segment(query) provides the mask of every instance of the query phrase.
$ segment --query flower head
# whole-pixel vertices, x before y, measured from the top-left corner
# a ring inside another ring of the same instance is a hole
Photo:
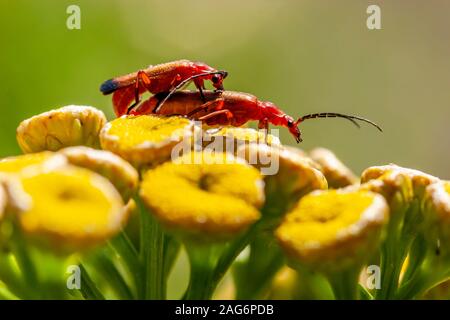
[[[23,201],[28,199],[15,196],[21,193],[16,191],[20,189],[17,181],[17,177],[25,173],[34,172],[32,173],[47,171],[67,165],[67,160],[63,155],[48,151],[44,151],[42,152],[34,153],[16,156],[8,157],[0,160],[0,181],[5,189],[7,197],[8,198],[6,211],[22,210],[27,203]]]
[[[333,152],[327,149],[323,148],[317,148],[312,150],[309,154],[311,158],[321,166],[321,170],[327,180],[329,188],[338,188],[347,186],[356,183],[357,179],[353,172],[340,161]]]
[[[287,205],[313,190],[327,188],[327,182],[323,174],[318,170],[311,166],[309,161],[297,153],[283,147],[277,147],[260,144],[251,144],[238,150],[238,154],[243,154],[246,161],[259,169],[264,173],[264,168],[268,167],[267,162],[271,170],[265,177],[266,190],[265,191],[267,198],[277,198],[270,201],[274,203],[283,203],[283,205]]]
[[[45,151],[41,152],[23,155],[15,156],[4,158],[0,160],[0,172],[7,174],[15,174],[19,173],[24,170],[31,167],[41,166],[48,167],[54,167],[60,165],[65,165],[67,162],[65,158],[61,155],[56,154],[52,152]]]
[[[286,150],[295,154],[302,159],[303,159],[304,162],[308,164],[312,167],[322,172],[322,166],[317,162],[312,159],[306,152],[301,149],[297,147],[289,146],[284,145],[282,148]]]
[[[68,160],[71,164],[89,169],[105,177],[113,183],[124,199],[124,201],[128,201],[137,188],[139,180],[139,176],[134,167],[120,157],[108,151],[97,150],[82,146],[72,147],[62,149],[60,152],[67,157]]]
[[[331,190],[329,191],[316,191],[304,197],[290,213],[285,217],[284,221],[276,231],[276,235],[281,245],[293,262],[308,268],[320,270],[324,272],[333,272],[353,266],[361,265],[374,251],[378,246],[383,225],[388,221],[388,207],[383,197],[374,193],[365,191],[351,191]]]
[[[207,139],[206,144],[212,143],[209,141],[217,142],[220,138],[223,146],[228,146],[228,142],[233,142],[233,151],[236,152],[238,146],[243,144],[256,143],[266,143],[266,137],[267,139],[267,145],[281,145],[279,138],[267,133],[267,138],[264,132],[256,130],[251,128],[235,127],[225,127],[218,130],[214,128],[205,131],[205,135]]]
[[[17,140],[21,148],[24,153],[30,153],[48,150],[51,151],[56,151],[62,148],[70,146],[83,145],[93,147],[99,147],[99,139],[98,137],[100,130],[106,122],[106,117],[100,110],[87,106],[80,106],[70,105],[34,116],[26,120],[22,121],[17,129]]]
[[[194,123],[186,118],[180,117],[162,117],[145,115],[143,116],[125,116],[116,119],[108,123],[101,132],[100,137],[102,148],[117,154],[137,167],[152,165],[166,161],[170,158],[173,147],[179,143],[186,144],[190,144],[194,128]]]
[[[408,207],[412,201],[414,196],[412,182],[409,177],[396,171],[387,171],[376,179],[369,180],[361,184],[347,187],[348,190],[362,190],[375,192],[383,196],[386,200],[390,207],[390,212],[391,216],[395,214],[402,214]],[[391,222],[395,220],[391,220]]]
[[[67,166],[44,172],[36,171],[29,171],[20,175],[20,188],[14,188],[14,197],[20,201],[24,206],[16,212],[16,220],[25,235],[53,247],[70,250],[87,247],[100,243],[118,232],[126,220],[128,215],[121,197],[111,183],[105,178],[89,170],[68,165]]]
[[[434,247],[438,242],[441,250],[446,254],[450,254],[450,181],[440,181],[429,185],[426,189],[425,199],[427,210],[426,220],[429,226],[427,236]]]
[[[213,240],[221,240],[244,230],[259,218],[258,208],[262,205],[264,198],[262,181],[258,171],[243,162],[236,159],[229,163],[224,163],[222,159],[231,157],[230,155],[205,153],[196,157],[203,160],[199,163],[188,164],[182,159],[176,163],[165,163],[145,173],[141,187],[140,194],[144,202],[164,225],[182,234],[201,238],[206,237]],[[187,154],[188,161],[192,158],[193,154]]]
[[[433,176],[414,169],[405,168],[392,164],[388,165],[370,167],[363,172],[361,178],[361,182],[364,183],[373,179],[384,179],[391,176],[401,175],[410,179],[412,184],[413,191],[415,196],[421,197],[426,187],[432,183],[440,181],[439,179]]]

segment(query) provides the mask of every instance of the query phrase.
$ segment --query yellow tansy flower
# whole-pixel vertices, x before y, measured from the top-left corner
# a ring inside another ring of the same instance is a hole
[[[124,116],[116,119],[106,124],[101,133],[100,137],[102,148],[117,154],[134,165],[139,167],[164,162],[170,158],[174,146],[181,143],[182,148],[186,145],[190,146],[194,130],[194,123],[186,118],[180,117],[162,117],[146,115],[142,116]]]
[[[20,147],[24,153],[29,153],[43,151],[47,150],[52,151],[56,151],[62,148],[70,146],[82,145],[99,148],[99,132],[106,122],[106,118],[102,111],[88,106],[80,106],[70,105],[34,116],[26,120],[22,121],[17,129],[16,137]]]
[[[289,152],[290,152],[295,154],[302,159],[303,159],[304,162],[308,164],[312,167],[322,172],[322,167],[319,163],[315,161],[304,151],[303,150],[296,147],[284,145],[281,147]]]
[[[352,192],[336,190],[316,191],[304,197],[297,205],[285,218],[283,222],[276,231],[276,236],[283,248],[294,263],[316,270],[320,270],[324,272],[334,272],[360,264],[373,254],[379,243],[381,231],[388,218],[388,207],[383,197],[374,193],[365,191]]]
[[[345,189],[350,190],[363,190],[375,192],[383,196],[389,204],[391,210],[390,211],[391,216],[394,215],[398,215],[402,216],[408,208],[414,196],[413,191],[412,180],[407,176],[396,171],[387,171],[376,179],[369,180],[359,185],[350,186]]]
[[[264,132],[256,130],[251,128],[233,127],[224,127],[220,129],[209,129],[204,132],[204,145],[215,144],[221,143],[225,151],[230,152],[227,148],[232,148],[234,154],[235,153],[239,145],[253,143],[259,143],[266,144],[266,136]],[[281,145],[279,138],[270,134],[267,134],[267,144],[272,145]],[[233,145],[230,145],[232,141]]]
[[[333,152],[327,149],[323,148],[317,148],[312,150],[309,154],[311,158],[321,166],[321,171],[325,176],[328,182],[328,186],[331,188],[338,188],[347,186],[355,183],[358,181],[356,177],[353,172],[340,161]]]
[[[259,218],[258,208],[262,205],[264,199],[263,190],[263,183],[257,170],[242,162],[223,163],[224,154],[203,154],[196,157],[204,160],[200,163],[188,164],[182,159],[177,163],[165,163],[146,173],[141,186],[140,194],[146,204],[163,224],[183,234],[201,238],[205,237],[219,240],[242,231]],[[192,154],[185,155],[189,160],[193,158]]]
[[[402,175],[409,178],[411,181],[414,192],[415,195],[421,197],[426,187],[432,183],[438,182],[440,180],[438,178],[428,174],[422,172],[418,170],[411,169],[398,166],[394,164],[390,164],[390,165],[370,167],[363,172],[361,176],[361,183],[364,183],[370,180],[388,177],[392,174],[395,175]]]
[[[281,194],[286,194],[290,198],[296,201],[302,196],[313,190],[327,188],[327,182],[323,174],[318,170],[311,166],[309,162],[302,156],[283,147],[277,147],[260,144],[251,144],[248,146],[243,146],[245,149],[245,159],[251,164],[262,171],[263,174],[267,173],[265,178],[266,184],[266,194],[274,194],[281,197]],[[238,150],[239,155],[243,150]]]
[[[82,146],[70,147],[61,150],[61,153],[66,156],[68,160],[71,164],[89,169],[105,177],[113,183],[116,188],[125,200],[127,202],[136,190],[138,185],[139,179],[138,173],[131,164],[124,160],[120,157],[108,151],[97,150]]]
[[[82,248],[100,243],[117,233],[125,222],[128,214],[121,197],[112,184],[105,178],[89,170],[72,166],[61,168],[46,172],[33,172],[25,173],[20,177],[21,194],[16,194],[16,198],[23,198],[27,206],[17,213],[17,221],[25,235],[49,244],[52,248],[75,249]]]
[[[38,166],[53,167],[60,165],[64,165],[68,162],[65,157],[48,151],[44,151],[44,152],[15,156],[4,158],[0,160],[0,172],[2,173],[15,174],[19,173],[25,169]]]
[[[450,254],[450,181],[440,181],[427,186],[425,198],[427,210],[426,218],[429,226],[427,232],[432,244],[435,245],[439,244],[440,250]]]

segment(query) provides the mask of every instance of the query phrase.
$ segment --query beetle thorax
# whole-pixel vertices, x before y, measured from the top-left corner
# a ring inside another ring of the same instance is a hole
[[[261,105],[261,118],[265,118],[272,124],[277,126],[280,125],[284,125],[285,120],[285,116],[286,114],[277,107],[277,106],[270,102],[262,102]]]

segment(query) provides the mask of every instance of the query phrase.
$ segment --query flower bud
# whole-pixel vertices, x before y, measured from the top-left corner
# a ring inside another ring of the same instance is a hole
[[[271,198],[271,202],[281,202],[285,205],[297,200],[302,196],[314,190],[327,188],[327,181],[320,171],[312,167],[308,161],[302,156],[283,147],[268,146],[264,144],[251,144],[242,148],[238,149],[238,154],[243,154],[246,161],[260,170],[264,174],[266,174],[265,179],[266,186],[265,191],[267,199]]]
[[[62,148],[70,146],[83,145],[95,148],[99,148],[99,132],[106,122],[106,118],[102,111],[88,106],[80,106],[70,105],[34,116],[26,120],[22,121],[17,129],[16,137],[20,147],[24,153],[30,153],[48,150],[49,151],[56,151]]]
[[[312,150],[309,154],[311,158],[321,166],[321,170],[327,180],[329,188],[339,188],[354,184],[358,181],[356,177],[353,172],[340,161],[333,152],[327,149],[323,148],[317,148]]]
[[[368,181],[373,179],[377,179],[381,177],[387,177],[391,174],[398,175],[399,174],[409,178],[411,181],[414,195],[418,197],[422,197],[424,191],[427,186],[432,183],[440,181],[439,179],[431,175],[422,172],[418,170],[411,169],[398,166],[394,164],[390,164],[390,165],[370,167],[363,172],[361,178],[361,183],[364,183]]]
[[[433,246],[437,246],[436,250],[439,250],[440,254],[450,256],[450,181],[439,181],[428,186],[425,192],[426,220],[428,227],[426,231],[426,235],[429,241]]]

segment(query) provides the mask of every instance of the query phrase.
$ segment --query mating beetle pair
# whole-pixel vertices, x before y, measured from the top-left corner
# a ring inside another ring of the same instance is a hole
[[[367,122],[382,131],[380,127],[372,121],[358,116],[327,112],[304,115],[296,120],[284,112],[273,103],[259,100],[252,94],[223,90],[223,82],[228,72],[215,69],[203,63],[186,60],[180,60],[148,67],[140,71],[108,80],[101,85],[100,90],[105,95],[113,93],[113,104],[116,115],[121,116],[127,114],[140,115],[144,114],[183,115],[192,119],[201,121],[211,126],[218,125],[240,126],[249,121],[258,121],[258,127],[267,131],[269,124],[286,127],[298,143],[302,141],[301,134],[298,125],[305,120],[309,119],[331,117],[339,117],[347,119],[359,127],[357,120]],[[180,88],[192,81],[199,91],[185,91]],[[139,104],[141,95],[146,91],[155,94],[147,100]],[[205,90],[204,81],[211,81],[215,91]]]

